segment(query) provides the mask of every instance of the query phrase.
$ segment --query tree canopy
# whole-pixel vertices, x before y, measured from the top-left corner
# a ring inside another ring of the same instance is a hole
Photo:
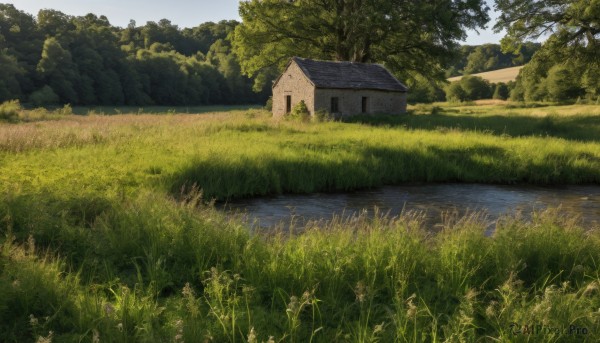
[[[502,41],[503,50],[507,51],[518,48],[525,39],[545,38],[546,41],[520,73],[515,89],[511,94],[511,99],[531,101],[550,100],[561,101],[582,96],[597,100],[600,95],[600,19],[600,0],[496,0],[496,7],[501,13],[495,28],[496,30],[507,29],[507,34]]]
[[[139,26],[133,21],[125,28],[112,26],[106,17],[89,14],[82,16],[71,16],[55,10],[48,9],[40,10],[36,17],[19,10],[9,4],[0,4],[0,102],[12,99],[17,99],[37,105],[68,103],[75,105],[195,105],[206,104],[264,103],[271,89],[260,89],[260,93],[252,92],[253,80],[241,75],[238,57],[232,53],[229,35],[239,23],[234,21],[222,21],[218,23],[205,23],[193,28],[182,29],[165,19]]]
[[[298,56],[317,59],[383,63],[399,76],[405,76],[407,72],[415,72],[439,79],[443,78],[443,65],[451,58],[458,45],[457,41],[465,38],[467,29],[482,28],[489,19],[487,7],[484,0],[455,1],[450,0],[413,1],[371,0],[253,0],[240,2],[240,14],[244,22],[236,28],[233,43],[234,51],[240,58],[242,70],[248,76],[256,77],[259,85],[267,80],[274,69],[281,69],[291,56]]]
[[[496,31],[507,29],[507,34],[502,42],[505,49],[515,48],[526,39],[549,38],[544,48],[552,50],[570,58],[583,59],[590,63],[600,63],[600,0],[496,0],[496,7],[501,13],[495,26]]]

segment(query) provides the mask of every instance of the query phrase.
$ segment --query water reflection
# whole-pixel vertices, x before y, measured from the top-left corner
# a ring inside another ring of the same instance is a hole
[[[320,193],[305,195],[287,195],[241,200],[222,205],[228,211],[245,213],[249,222],[258,227],[268,228],[278,225],[288,225],[293,218],[295,223],[301,226],[309,220],[328,220],[335,216],[345,218],[366,211],[372,216],[374,207],[395,217],[404,211],[423,211],[428,226],[432,227],[442,222],[444,214],[455,213],[460,216],[477,211],[483,211],[492,222],[500,216],[517,212],[522,213],[526,216],[534,211],[559,206],[564,213],[579,215],[585,228],[598,227],[600,222],[600,186],[572,186],[550,187],[491,185],[475,184],[425,184],[422,185],[388,186],[377,189],[345,193]]]

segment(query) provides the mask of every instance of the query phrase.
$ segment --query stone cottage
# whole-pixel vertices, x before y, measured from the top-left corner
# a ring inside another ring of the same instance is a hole
[[[350,62],[319,61],[295,57],[290,60],[283,74],[273,83],[273,115],[279,117],[289,113],[296,104],[303,100],[311,114],[321,110],[340,116],[363,114],[401,114],[406,112],[406,102],[407,88],[401,83],[386,69],[382,65]]]

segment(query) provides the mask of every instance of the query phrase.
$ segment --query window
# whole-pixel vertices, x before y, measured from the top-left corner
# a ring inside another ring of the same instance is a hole
[[[368,111],[368,97],[362,97],[362,113],[367,113]]]
[[[337,97],[332,97],[331,100],[331,113],[338,113],[339,111],[339,98]]]
[[[286,95],[286,113],[290,113],[291,111],[291,95]]]

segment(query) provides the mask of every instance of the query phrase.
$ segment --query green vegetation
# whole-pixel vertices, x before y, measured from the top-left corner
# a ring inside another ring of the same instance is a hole
[[[457,48],[457,40],[464,38],[467,30],[482,28],[489,19],[487,6],[483,0],[471,0],[458,6],[451,0],[439,0],[434,3],[417,3],[386,0],[354,0],[338,1],[334,0],[310,1],[253,1],[240,2],[240,15],[243,21],[235,30],[232,43],[235,54],[240,57],[241,69],[245,75],[255,78],[255,85],[261,87],[281,71],[292,56],[316,59],[375,63],[382,63],[402,80],[423,76],[429,79],[443,80],[444,76],[443,66],[450,63]]]
[[[556,211],[536,213],[530,222],[508,217],[498,220],[490,237],[485,217],[446,218],[442,231],[434,235],[417,214],[405,214],[399,218],[361,217],[302,228],[302,234],[256,232],[235,218],[228,218],[204,202],[210,200],[274,193],[345,190],[411,181],[456,181],[558,183],[600,182],[600,106],[528,107],[509,105],[451,106],[436,105],[411,107],[411,114],[402,117],[356,118],[360,123],[277,121],[261,110],[201,114],[90,116],[62,115],[59,120],[0,125],[0,342],[47,341],[57,342],[202,341],[229,342],[272,342],[472,341],[491,338],[503,341],[597,341],[600,337],[600,237],[597,228],[584,231],[573,218]],[[544,331],[533,334],[514,333],[541,324]]]
[[[446,70],[446,77],[451,77],[461,75],[469,75],[524,65],[529,62],[536,51],[540,49],[541,44],[532,42],[523,42],[516,50],[508,52],[503,52],[500,44],[485,44],[478,46],[461,46],[457,58]]]
[[[597,1],[575,0],[559,4],[549,0],[496,0],[496,5],[501,14],[495,26],[496,30],[506,29],[507,35],[502,41],[503,51],[517,51],[525,39],[536,39],[546,34],[550,33],[546,41],[524,68],[517,79],[515,90],[511,94],[511,99],[522,101],[559,101],[585,99],[591,103],[597,103],[600,99],[600,50],[598,46],[600,42],[600,7]]]
[[[0,102],[15,99],[37,106],[57,105],[69,103],[73,105],[138,106],[162,105],[170,106],[242,104],[257,103],[264,104],[271,88],[257,89],[258,93],[252,91],[253,81],[241,75],[239,61],[231,51],[231,45],[228,36],[239,23],[234,21],[208,22],[193,28],[180,28],[165,19],[139,26],[133,21],[125,28],[113,27],[105,16],[90,14],[83,16],[72,16],[50,9],[41,10],[36,17],[19,10],[11,4],[0,4],[0,66]]]

